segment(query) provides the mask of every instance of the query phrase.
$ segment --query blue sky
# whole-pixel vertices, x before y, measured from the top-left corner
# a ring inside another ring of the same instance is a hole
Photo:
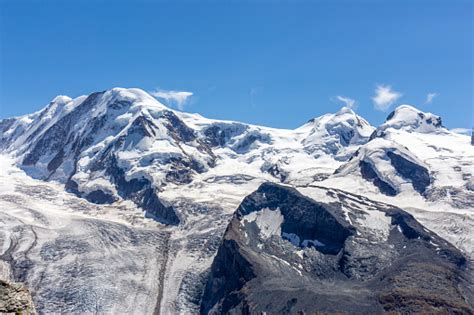
[[[293,128],[318,115],[339,110],[343,103],[341,96],[356,101],[356,111],[374,124],[380,124],[396,104],[407,103],[442,116],[446,126],[468,128],[473,125],[473,3],[468,0],[356,1],[229,1],[222,3],[211,1],[161,2],[141,1],[14,1],[2,0],[0,4],[1,13],[0,30],[0,94],[1,118],[29,113],[40,109],[58,94],[77,96],[114,87],[136,87],[155,92],[171,105],[212,118],[236,120],[276,127]],[[425,102],[431,92],[431,102]],[[169,91],[190,92],[178,94]]]

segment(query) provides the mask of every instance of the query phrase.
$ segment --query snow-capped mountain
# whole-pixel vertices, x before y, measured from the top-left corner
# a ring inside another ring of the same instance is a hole
[[[93,202],[109,203],[122,199],[132,199],[150,215],[165,223],[178,224],[179,216],[170,208],[163,205],[157,196],[168,186],[189,184],[199,177],[204,177],[232,167],[243,170],[238,174],[298,185],[307,184],[330,177],[338,178],[355,173],[374,185],[385,195],[395,195],[410,188],[429,199],[440,198],[452,198],[453,203],[462,206],[462,189],[470,193],[473,185],[473,148],[465,143],[467,137],[452,133],[443,127],[440,118],[430,113],[424,113],[408,105],[400,106],[388,116],[386,122],[376,128],[347,108],[342,108],[339,112],[315,118],[295,130],[282,130],[257,126],[236,122],[209,120],[198,115],[178,112],[169,109],[142,90],[117,88],[73,99],[59,95],[43,110],[34,114],[0,121],[3,151],[13,153],[24,170],[35,178],[58,181],[65,184],[67,189]]]
[[[442,126],[440,117],[428,113],[424,113],[409,105],[402,105],[390,114],[385,122],[374,131],[369,142],[361,146],[349,162],[340,167],[333,178],[348,177],[361,177],[365,179],[362,185],[366,185],[369,181],[382,193],[386,195],[421,195],[424,200],[442,202],[454,207],[467,209],[474,208],[474,148],[468,144],[466,136],[456,134],[451,132]]]
[[[335,114],[327,114],[311,120],[306,124],[298,129],[306,131],[305,139],[302,142],[306,151],[310,152],[316,157],[322,153],[333,155],[337,160],[343,161],[348,159],[353,152],[354,148],[367,142],[374,129],[365,119],[356,115],[353,110],[344,107]]]
[[[133,312],[132,305],[141,303],[138,313],[195,313],[221,309],[227,299],[243,302],[260,310],[252,297],[242,299],[240,283],[230,291],[224,286],[220,292],[230,296],[209,297],[210,291],[219,287],[215,269],[226,259],[240,261],[245,251],[245,266],[258,264],[256,278],[266,277],[274,272],[303,273],[303,294],[299,296],[282,295],[282,302],[315,297],[305,291],[323,274],[318,274],[336,263],[344,263],[347,268],[332,271],[335,278],[351,276],[333,287],[357,286],[365,268],[375,268],[378,275],[390,275],[393,259],[403,265],[409,263],[406,256],[422,247],[427,256],[465,275],[474,257],[474,153],[469,137],[452,133],[443,127],[440,118],[407,105],[399,106],[382,125],[375,128],[349,108],[313,119],[293,130],[271,128],[231,121],[211,120],[198,115],[169,109],[143,90],[116,88],[73,99],[60,95],[38,113],[0,120],[0,146],[3,168],[0,203],[2,209],[16,209],[1,212],[3,233],[1,260],[7,261],[7,280],[26,282],[39,312],[90,312],[91,285],[76,281],[65,287],[41,280],[47,276],[65,281],[71,268],[78,268],[86,258],[94,262],[88,269],[78,270],[81,279],[93,282],[93,292],[103,312],[112,312],[119,307]],[[376,299],[380,284],[358,286],[365,290],[364,301],[380,310],[415,311],[408,306],[390,308]],[[290,195],[293,201],[304,200],[324,209],[315,218],[313,212],[303,213],[282,209]],[[100,267],[105,261],[115,275],[124,269],[146,280],[141,286],[125,275],[113,276]],[[127,299],[127,288],[111,294],[115,281],[124,282],[136,295]],[[246,208],[248,197],[266,205],[255,211]],[[446,262],[440,253],[453,253],[464,263]],[[243,246],[226,253],[227,240],[235,240]],[[461,310],[472,310],[472,299],[457,303]],[[24,238],[32,246],[28,250],[12,244]],[[78,254],[72,244],[79,240],[86,254]],[[300,310],[316,311],[304,303],[294,302]],[[306,236],[304,221],[311,218],[310,231]],[[277,193],[268,201],[263,188]],[[322,232],[326,229],[342,234],[338,238]],[[388,300],[396,295],[395,289],[385,292]],[[470,278],[466,275],[465,291],[470,292]],[[266,255],[264,259],[252,259],[253,255]],[[70,298],[78,294],[85,295],[84,299]],[[409,235],[421,236],[419,243]],[[457,279],[443,285],[457,285]],[[415,267],[408,272],[411,276],[417,272]],[[89,240],[81,240],[85,234],[91,235]],[[105,244],[106,255],[98,244]],[[400,223],[403,217],[412,223]],[[114,239],[122,248],[114,247]],[[17,278],[23,269],[24,278]],[[276,304],[270,310],[279,311]]]
[[[58,181],[65,184],[66,189],[95,203],[112,203],[121,199],[132,200],[145,210],[147,215],[167,224],[179,224],[179,216],[172,208],[164,205],[157,196],[167,186],[189,184],[198,174],[209,173],[209,169],[248,164],[247,176],[260,177],[272,177],[283,182],[307,179],[301,172],[316,176],[320,173],[307,171],[310,164],[315,169],[321,168],[322,175],[326,176],[333,172],[332,166],[348,159],[357,146],[367,142],[374,128],[350,109],[344,108],[336,114],[329,114],[311,121],[296,130],[280,130],[249,125],[241,123],[209,120],[196,115],[176,112],[167,108],[141,89],[114,89],[73,99],[63,96],[57,97],[44,109],[36,114],[1,121],[2,148],[7,152],[13,153],[22,168],[34,178]],[[316,159],[325,160],[329,163],[314,163]],[[308,178],[306,182],[312,182],[314,178]]]
[[[372,137],[383,137],[386,130],[389,129],[401,130],[409,132],[428,133],[441,133],[445,131],[442,124],[441,118],[431,113],[424,113],[409,105],[401,105],[389,115],[384,123],[378,127],[376,131]]]

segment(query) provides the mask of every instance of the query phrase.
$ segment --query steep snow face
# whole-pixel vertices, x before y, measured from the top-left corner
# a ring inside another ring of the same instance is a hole
[[[321,117],[310,120],[308,123],[298,129],[305,130],[306,134],[302,140],[305,150],[316,156],[323,154],[330,154],[335,155],[336,159],[341,160],[347,160],[354,151],[354,147],[366,143],[375,129],[364,119],[358,116],[349,108],[343,107],[340,111],[335,114],[327,114]]]
[[[385,122],[380,126],[376,130],[372,137],[377,137],[384,136],[387,129],[393,129],[404,130],[409,132],[430,133],[447,131],[443,128],[441,118],[431,113],[427,113],[420,111],[412,106],[408,105],[401,105],[395,109],[392,113],[389,114]]]

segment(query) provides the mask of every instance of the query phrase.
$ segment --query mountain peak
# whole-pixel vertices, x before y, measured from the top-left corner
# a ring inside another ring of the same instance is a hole
[[[359,116],[349,107],[343,106],[337,112],[333,113],[327,113],[321,116],[315,117],[309,120],[307,123],[299,128],[303,128],[309,126],[317,126],[328,125],[326,124],[332,125],[342,121],[354,121],[361,120],[362,125],[365,121],[368,124],[363,118]]]
[[[338,112],[337,111],[335,115],[339,115],[348,114],[356,115],[354,111],[351,108],[345,106],[341,107],[341,108]]]
[[[302,142],[307,151],[317,155],[321,152],[338,155],[338,159],[345,160],[350,154],[343,148],[355,145],[359,145],[367,142],[374,129],[366,120],[359,116],[351,109],[347,107],[342,107],[337,113],[329,113],[319,117],[311,119],[308,123],[298,129],[307,132],[307,134]]]
[[[401,124],[405,126],[410,125],[418,125],[424,123],[431,125],[436,128],[442,127],[441,117],[428,112],[423,112],[419,110],[413,106],[404,104],[397,107],[392,113],[387,116],[386,122]]]
[[[55,97],[51,102],[52,103],[62,104],[66,104],[72,101],[73,99],[71,97],[64,95],[59,95]]]
[[[443,129],[442,122],[440,117],[431,113],[423,112],[413,106],[404,104],[399,106],[387,116],[386,121],[381,125],[377,129],[371,138],[382,136],[388,128],[399,130],[403,130],[411,132],[427,133],[436,132]]]
[[[133,106],[138,105],[136,106],[151,108],[160,109],[168,109],[168,108],[151,95],[145,91],[141,89],[137,88],[127,88],[115,87],[104,92],[104,96],[109,104],[116,102],[124,102],[128,103]]]

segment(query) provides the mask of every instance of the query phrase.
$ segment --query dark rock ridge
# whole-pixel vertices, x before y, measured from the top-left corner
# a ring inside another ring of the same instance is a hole
[[[414,189],[420,193],[424,193],[426,189],[431,183],[431,178],[428,170],[424,167],[408,160],[403,157],[402,156],[391,151],[387,151],[387,155],[389,158],[391,163],[400,175],[407,179],[411,181]]]
[[[354,230],[346,221],[342,219],[335,208],[318,203],[302,195],[295,190],[291,190],[292,193],[288,193],[288,188],[284,189],[280,186],[269,183],[265,183],[261,185],[256,194],[252,194],[244,199],[236,212],[236,217],[240,220],[247,214],[266,208],[273,210],[279,209],[284,218],[284,221],[281,226],[281,233],[292,234],[299,237],[298,247],[305,240],[317,240],[325,246],[314,246],[320,251],[326,254],[337,254],[342,248],[347,237],[353,234]]]
[[[283,183],[285,182],[289,175],[289,173],[282,168],[279,163],[274,164],[269,162],[264,162],[261,167],[260,170],[265,173],[267,173],[271,175]]]
[[[368,181],[372,182],[380,191],[382,193],[389,196],[394,196],[398,193],[395,188],[394,188],[388,183],[382,180],[375,171],[370,163],[360,160],[359,165],[361,172],[362,177]]]
[[[145,178],[137,178],[126,181],[124,171],[117,165],[117,161],[114,155],[109,150],[98,162],[96,166],[98,169],[105,168],[105,174],[109,176],[109,180],[114,184],[121,198],[131,200],[140,207],[145,210],[145,215],[158,221],[165,224],[175,225],[179,224],[180,220],[177,214],[174,210],[172,206],[166,206],[158,197],[158,192],[156,188],[153,188],[151,182]],[[69,180],[66,186],[68,190],[80,196],[84,197],[88,200],[95,203],[111,203],[117,200],[114,197],[100,190],[91,192],[84,195],[76,189],[77,185],[74,181]]]
[[[401,191],[400,183],[411,182],[413,189],[421,195],[426,197],[430,194],[426,192],[433,189],[434,179],[430,171],[421,160],[412,153],[408,148],[390,143],[383,139],[375,139],[354,152],[348,162],[336,169],[333,174],[342,177],[346,174],[357,173],[360,169],[360,175],[366,180],[374,184],[379,190],[382,193],[389,196],[395,196]],[[387,161],[393,168],[393,170],[387,170]]]
[[[303,195],[293,188],[269,183],[261,185],[257,191],[246,197],[235,213],[226,231],[221,245],[213,262],[201,302],[201,314],[315,314],[326,313],[351,314],[413,313],[474,314],[474,309],[469,297],[473,296],[472,285],[468,281],[467,262],[463,255],[452,245],[426,229],[409,214],[401,209],[338,190],[319,187],[305,188],[314,190],[314,195],[335,202],[318,202]],[[284,218],[278,231],[269,237],[264,235],[268,230],[249,218],[258,213],[263,221],[271,225],[277,212]],[[316,246],[302,246],[302,239],[318,240]],[[380,230],[381,221],[387,225]]]
[[[236,123],[216,123],[204,129],[203,133],[205,137],[206,142],[213,147],[224,147],[234,137],[243,134],[248,128],[248,126],[242,124]]]

